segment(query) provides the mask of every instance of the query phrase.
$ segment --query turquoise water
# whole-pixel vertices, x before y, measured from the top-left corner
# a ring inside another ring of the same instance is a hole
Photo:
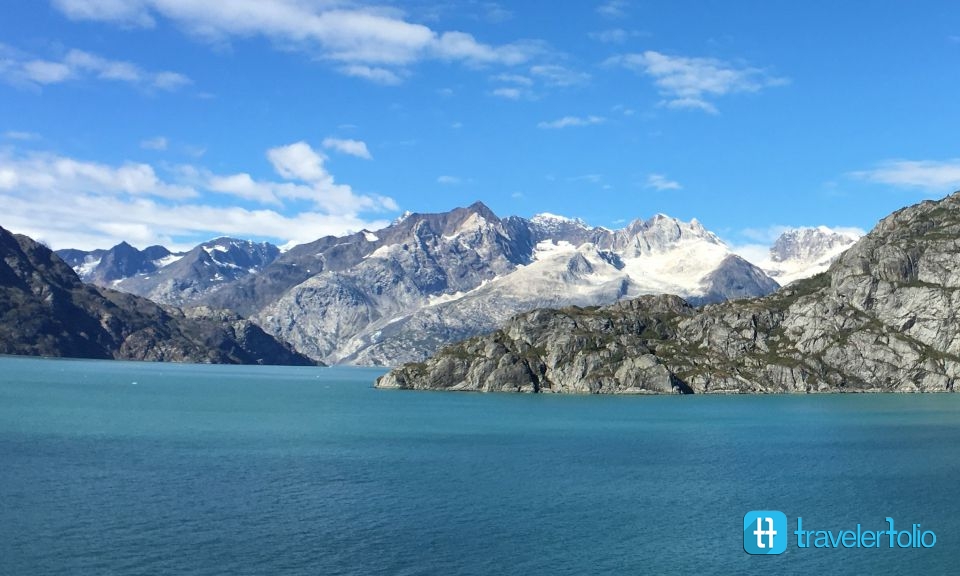
[[[615,574],[955,573],[960,561],[960,506],[954,490],[960,474],[960,395],[896,395],[745,397],[576,397],[380,391],[370,388],[380,370],[209,366],[0,358],[0,574],[288,574],[292,575]],[[803,516],[805,527],[886,529],[885,516],[894,517],[900,530],[918,522],[938,535],[933,549],[796,549],[793,538],[783,556],[749,556],[743,552],[742,517],[747,510],[783,510],[794,530],[796,516]]]

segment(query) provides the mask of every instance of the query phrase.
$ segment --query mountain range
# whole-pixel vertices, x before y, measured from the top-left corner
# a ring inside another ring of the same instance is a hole
[[[514,317],[496,330],[443,348],[428,360],[400,366],[378,380],[377,387],[386,388],[581,393],[679,393],[933,391],[953,391],[960,374],[960,301],[960,192],[939,201],[926,201],[893,213],[836,258],[823,273],[795,282],[767,296],[695,307],[674,295],[643,296],[602,307],[572,307],[534,310]],[[808,261],[820,260],[804,247],[811,232],[790,236],[774,247],[773,259],[783,264],[785,255],[806,254]],[[819,245],[828,252],[836,249],[828,237]]]
[[[314,365],[314,361],[267,334],[257,325],[231,312],[201,307],[182,309],[161,306],[145,298],[85,283],[62,259],[45,246],[25,236],[13,234],[0,227],[0,353],[44,356],[166,361],[255,364]],[[115,265],[127,270],[142,269],[142,264],[131,250],[122,247],[116,252]]]
[[[232,309],[311,358],[328,363],[392,365],[426,358],[447,343],[491,331],[516,314],[543,307],[604,305],[645,294],[673,293],[696,305],[769,294],[786,282],[818,271],[854,240],[825,228],[792,231],[779,238],[764,269],[745,260],[696,220],[685,222],[660,214],[646,220],[638,219],[619,230],[588,226],[581,221],[543,213],[528,220],[520,217],[500,218],[480,202],[440,214],[406,214],[386,228],[338,237],[329,236],[282,251],[272,244],[225,238],[211,240],[185,253],[173,253],[160,246],[139,251],[124,243],[105,251],[60,250],[59,254],[86,280],[97,285],[136,294],[166,305]]]

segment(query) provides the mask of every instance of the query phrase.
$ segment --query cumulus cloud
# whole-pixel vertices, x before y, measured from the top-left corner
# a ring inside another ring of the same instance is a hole
[[[172,91],[192,83],[188,77],[180,73],[168,71],[148,71],[130,62],[108,59],[92,53],[75,49],[69,50],[62,58],[54,60],[41,59],[0,44],[0,77],[10,84],[37,88],[44,86],[86,79],[121,82],[149,89]]]
[[[517,42],[498,45],[487,44],[462,31],[436,31],[425,25],[407,21],[398,9],[365,6],[333,0],[274,0],[267,2],[244,0],[224,0],[216,2],[198,2],[191,0],[53,0],[54,6],[70,19],[106,22],[127,27],[152,28],[161,17],[203,40],[222,43],[238,37],[261,36],[272,40],[287,49],[298,49],[342,65],[336,68],[342,73],[384,84],[395,84],[404,80],[404,68],[424,59],[455,61],[471,65],[514,65],[526,62],[543,50],[537,42]]]
[[[709,99],[736,93],[756,93],[768,87],[784,85],[789,80],[771,75],[763,69],[740,65],[713,58],[702,58],[666,55],[655,51],[646,51],[642,53],[625,54],[613,57],[607,61],[607,65],[618,65],[651,77],[663,98],[661,105],[674,109],[692,109],[714,114],[718,113],[718,109]]]
[[[324,148],[333,150],[345,154],[368,160],[373,159],[365,142],[359,140],[349,139],[341,139],[329,137],[323,140],[322,144]]]
[[[543,129],[561,129],[571,127],[581,127],[600,124],[605,122],[605,118],[598,116],[591,115],[585,117],[571,116],[567,116],[551,121],[543,121],[538,123],[537,127]]]
[[[0,155],[0,170],[5,175],[0,180],[0,191],[23,190],[33,192],[43,192],[47,190],[63,190],[78,194],[149,196],[171,199],[184,199],[196,196],[197,192],[189,186],[167,183],[160,179],[151,165],[140,163],[125,163],[119,166],[113,166],[45,153],[36,153],[23,156]]]
[[[882,162],[871,170],[851,172],[851,176],[868,181],[898,187],[921,189],[930,193],[948,193],[960,189],[960,158],[940,161],[932,160],[890,160]]]
[[[45,240],[57,248],[67,247],[90,248],[111,246],[124,239],[142,245],[158,243],[179,248],[196,241],[223,234],[271,238],[282,243],[308,241],[327,234],[341,234],[366,228],[376,229],[389,223],[385,220],[368,218],[364,215],[398,210],[396,202],[388,197],[356,193],[349,185],[337,183],[325,166],[326,157],[303,141],[270,149],[266,156],[281,180],[259,179],[247,173],[217,174],[203,167],[183,166],[162,170],[143,163],[106,164],[45,153],[0,152],[0,202],[4,207],[3,226]]]
[[[652,173],[647,176],[645,187],[654,189],[658,191],[673,190],[679,190],[683,188],[678,181],[668,179],[664,174]]]

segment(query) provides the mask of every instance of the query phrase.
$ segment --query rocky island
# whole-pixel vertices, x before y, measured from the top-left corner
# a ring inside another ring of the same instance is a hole
[[[766,297],[693,307],[676,296],[646,296],[601,307],[542,309],[515,316],[497,331],[447,346],[425,362],[403,364],[377,380],[378,388],[487,391],[632,394],[643,393],[931,392],[954,391],[960,363],[960,192],[939,201],[926,201],[891,214],[843,254],[822,274],[793,283]]]

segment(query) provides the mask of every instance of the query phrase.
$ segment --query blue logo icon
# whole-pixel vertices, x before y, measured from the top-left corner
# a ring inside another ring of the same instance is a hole
[[[751,511],[744,515],[743,526],[743,548],[750,555],[776,555],[781,554],[785,551],[788,537],[786,515],[779,511]]]

